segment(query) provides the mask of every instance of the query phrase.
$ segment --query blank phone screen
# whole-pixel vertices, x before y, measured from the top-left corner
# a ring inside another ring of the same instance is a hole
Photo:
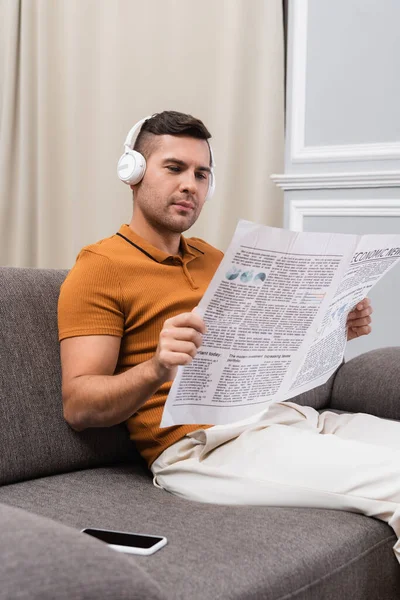
[[[162,537],[144,535],[140,534],[126,533],[102,530],[86,529],[84,532],[108,544],[123,546],[134,547],[145,549],[149,549],[163,539]]]

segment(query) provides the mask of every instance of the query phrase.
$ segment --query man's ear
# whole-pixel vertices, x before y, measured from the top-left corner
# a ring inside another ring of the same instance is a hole
[[[133,193],[136,193],[143,180],[143,179],[138,182],[139,183],[134,184],[130,184],[130,187]]]
[[[132,198],[135,199],[137,191],[138,185],[139,184],[130,184],[129,188],[130,187],[132,191]]]

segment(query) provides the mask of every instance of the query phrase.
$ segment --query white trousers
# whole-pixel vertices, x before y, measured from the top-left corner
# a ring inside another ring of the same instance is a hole
[[[228,425],[196,430],[165,450],[151,466],[155,485],[181,497],[206,503],[338,509],[360,513],[386,521],[400,538],[400,422],[383,419],[362,413],[342,414],[326,411],[321,414],[311,407],[303,407],[292,402],[271,404],[267,410],[250,419]],[[400,540],[393,547],[397,559],[400,563]]]

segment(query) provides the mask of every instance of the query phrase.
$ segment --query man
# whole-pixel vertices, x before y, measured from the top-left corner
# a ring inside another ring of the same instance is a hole
[[[167,110],[146,120],[136,140],[135,149],[145,157],[146,166],[143,179],[131,185],[134,196],[133,215],[129,225],[123,225],[117,234],[83,249],[62,287],[59,303],[59,332],[61,352],[64,415],[69,424],[78,431],[88,427],[109,426],[126,421],[132,438],[154,474],[154,483],[175,494],[205,502],[333,508],[358,511],[388,521],[400,535],[400,424],[363,414],[352,415],[318,411],[292,402],[277,403],[252,418],[226,426],[188,425],[159,428],[164,403],[178,366],[191,363],[201,344],[206,324],[193,310],[204,293],[222,257],[222,253],[200,239],[181,236],[198,218],[212,183],[213,173],[212,155],[208,141],[211,136],[202,122],[188,115]],[[372,309],[366,298],[348,316],[348,339],[369,333]],[[400,546],[396,543],[395,550],[400,558]]]

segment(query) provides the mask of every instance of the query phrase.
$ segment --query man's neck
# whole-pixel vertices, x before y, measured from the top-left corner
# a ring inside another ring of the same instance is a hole
[[[153,246],[171,255],[178,255],[180,250],[180,242],[181,236],[179,233],[171,232],[162,232],[155,229],[147,223],[144,219],[133,216],[129,225],[133,232],[140,236]]]

